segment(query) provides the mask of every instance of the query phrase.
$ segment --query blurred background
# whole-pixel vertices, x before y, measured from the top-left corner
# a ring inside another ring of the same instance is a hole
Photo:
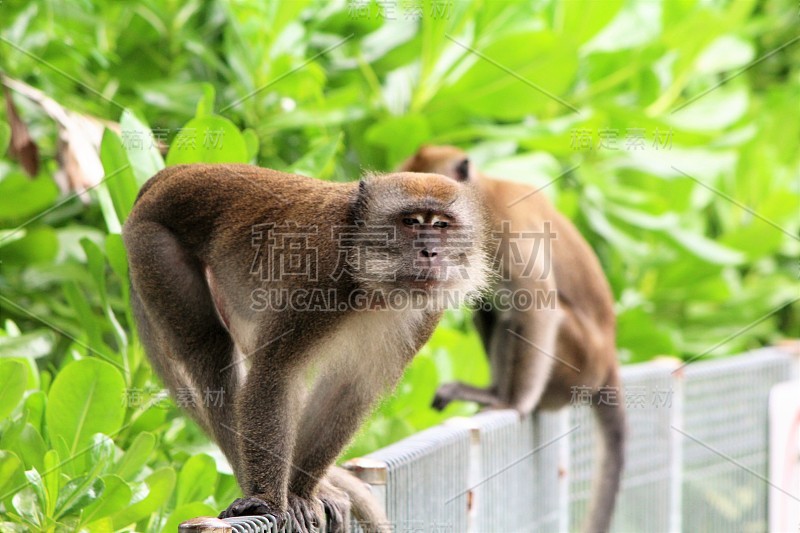
[[[6,530],[55,530],[61,527],[108,531],[135,524],[137,532],[169,530],[188,517],[215,513],[239,493],[220,455],[154,378],[133,331],[127,300],[127,267],[119,233],[140,185],[166,164],[189,162],[246,162],[334,181],[355,180],[366,171],[391,171],[422,144],[454,144],[466,149],[485,174],[539,185],[593,245],[612,284],[618,317],[620,361],[633,364],[667,354],[689,360],[718,358],[800,335],[800,40],[797,4],[788,0],[696,1],[333,1],[6,1],[0,2],[0,64],[5,101],[0,111],[0,451],[0,501]],[[343,458],[362,455],[453,416],[475,413],[474,404],[453,404],[442,414],[428,408],[438,383],[457,379],[486,385],[489,369],[466,311],[450,313],[408,369],[397,391],[383,402]]]

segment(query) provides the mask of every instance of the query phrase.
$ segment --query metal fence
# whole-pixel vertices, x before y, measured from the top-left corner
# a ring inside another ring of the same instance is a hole
[[[615,397],[626,404],[628,433],[625,471],[612,527],[612,531],[768,531],[768,400],[771,387],[792,378],[800,383],[797,355],[779,348],[768,348],[733,357],[684,365],[671,358],[622,368],[625,394]],[[356,469],[385,508],[395,532],[545,532],[578,530],[588,505],[595,453],[594,421],[589,408],[572,405],[557,412],[543,413],[522,420],[512,411],[488,411],[468,419],[458,419],[420,433],[367,456],[358,462],[369,467]]]

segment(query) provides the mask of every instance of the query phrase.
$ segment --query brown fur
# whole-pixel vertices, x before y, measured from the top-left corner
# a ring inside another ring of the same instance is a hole
[[[231,463],[245,496],[231,505],[222,516],[287,513],[295,528],[305,532],[318,523],[323,507],[338,516],[346,513],[335,480],[353,488],[342,475],[331,475],[331,482],[319,483],[381,393],[394,385],[408,362],[432,332],[443,310],[434,304],[422,309],[387,310],[382,300],[366,310],[257,309],[253,305],[255,291],[269,289],[336,291],[339,296],[406,286],[403,281],[421,273],[417,230],[401,223],[408,213],[429,217],[445,210],[461,224],[472,228],[473,247],[462,251],[443,244],[445,230],[432,229],[434,244],[448,254],[463,253],[483,270],[481,207],[471,186],[457,184],[442,176],[403,174],[376,176],[359,183],[330,183],[246,165],[184,165],[164,169],[146,183],[123,230],[130,263],[132,305],[143,345],[157,373],[174,393],[190,389],[196,398],[189,412],[215,439]],[[316,279],[282,276],[277,264],[266,261],[274,247],[265,240],[254,249],[252,229],[288,223],[318,230],[307,234],[306,250],[315,250],[315,255],[301,255],[301,265],[315,268]],[[350,270],[337,273],[340,256],[339,238],[355,225],[395,227],[397,238],[378,255],[363,243],[352,259],[390,257],[374,277],[356,261]],[[460,287],[473,292],[483,280],[456,280],[436,267],[435,258],[426,258],[426,273],[435,277],[425,287]],[[203,404],[205,390],[225,391],[222,405]],[[353,513],[380,523],[381,509],[358,509]],[[367,497],[350,492],[353,505],[367,505]],[[246,375],[238,361],[244,358],[251,367]],[[318,376],[306,398],[306,389],[312,375]],[[389,277],[392,265],[398,278]]]
[[[536,408],[557,409],[569,403],[575,388],[589,387],[594,393],[595,412],[601,434],[602,452],[601,471],[593,492],[592,502],[585,529],[589,531],[605,531],[609,528],[623,463],[624,437],[624,402],[620,393],[617,406],[598,405],[600,387],[620,387],[615,345],[616,325],[611,292],[598,260],[588,244],[569,220],[556,211],[545,195],[526,185],[488,178],[477,171],[460,149],[448,146],[425,146],[401,166],[403,171],[440,173],[462,182],[475,182],[492,216],[494,229],[499,233],[505,221],[510,222],[510,232],[543,231],[548,223],[554,235],[549,259],[536,256],[531,240],[499,237],[499,250],[509,252],[511,244],[520,248],[524,261],[503,261],[501,256],[495,266],[502,279],[493,290],[522,288],[540,292],[557,291],[557,309],[542,308],[524,311],[478,311],[474,318],[490,359],[493,380],[490,389],[481,389],[460,383],[444,384],[437,394],[436,405],[442,407],[452,400],[469,400],[495,407],[512,407],[526,415]],[[530,261],[536,264],[532,276],[525,276],[522,270]]]

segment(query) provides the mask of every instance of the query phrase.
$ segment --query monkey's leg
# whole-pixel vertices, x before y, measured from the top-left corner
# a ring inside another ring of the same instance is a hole
[[[505,368],[499,373],[496,382],[498,396],[523,415],[529,414],[536,408],[547,386],[554,364],[567,364],[561,361],[556,353],[557,336],[562,317],[561,311],[556,309],[538,309],[531,312],[519,313],[512,322],[512,326],[502,331],[496,331],[494,335],[502,335],[510,337],[507,354],[500,353],[496,354],[497,360],[505,362]]]
[[[601,445],[598,459],[599,463],[598,473],[594,477],[589,510],[583,529],[585,533],[600,533],[609,531],[624,464],[625,442],[625,419],[624,400],[620,392],[615,403],[601,402],[599,397],[593,398],[593,410],[599,432]],[[618,370],[615,366],[605,386],[619,388],[621,382],[619,378]]]
[[[229,335],[219,321],[197,260],[188,253],[174,235],[164,227],[152,221],[130,219],[125,228],[125,238],[131,269],[131,303],[141,341],[155,370],[176,397],[181,399],[194,419],[215,439],[235,470],[237,466],[236,442],[231,434],[220,427],[218,421],[229,417],[236,386],[236,376],[229,367],[232,356],[233,346]]]

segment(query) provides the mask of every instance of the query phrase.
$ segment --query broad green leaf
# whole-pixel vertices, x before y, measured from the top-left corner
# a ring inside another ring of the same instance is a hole
[[[366,138],[370,143],[380,146],[387,151],[387,167],[394,169],[406,158],[410,157],[418,148],[430,138],[431,132],[425,116],[416,114],[388,117],[371,126],[367,131]]]
[[[750,97],[745,88],[729,89],[723,87],[702,97],[675,111],[664,118],[667,122],[675,127],[691,131],[711,131],[723,129],[731,126],[743,117],[748,108]]]
[[[732,70],[743,67],[755,58],[754,46],[749,41],[733,35],[723,35],[714,40],[700,55],[697,59],[695,67],[699,74],[709,75]]]
[[[64,486],[62,490],[56,506],[57,511],[56,516],[58,518],[76,514],[80,511],[99,499],[104,496],[104,482],[100,477],[82,476],[68,481]]]
[[[218,115],[209,115],[192,119],[182,128],[173,140],[167,156],[167,165],[173,165],[187,163],[247,163],[249,159],[247,145],[243,136],[231,121]]]
[[[27,481],[24,474],[24,467],[22,462],[13,452],[6,450],[0,450],[0,499],[4,501],[21,489],[26,485]]]
[[[333,160],[341,144],[342,135],[338,134],[332,139],[321,138],[313,144],[310,150],[302,157],[289,166],[287,171],[311,177],[324,178],[329,177]]]
[[[38,215],[53,205],[58,196],[58,189],[54,182],[48,177],[42,177],[32,180],[21,173],[13,173],[3,177],[0,181],[0,222],[23,223],[28,219]]]
[[[57,235],[53,228],[45,226],[27,228],[23,237],[0,247],[0,261],[4,265],[17,265],[30,266],[36,264],[49,263],[57,256],[59,247]],[[0,191],[0,200],[3,196],[2,190]]]
[[[85,507],[82,517],[82,521],[88,524],[110,516],[122,510],[130,503],[132,494],[130,486],[121,477],[111,474],[101,476],[104,486],[102,496]]]
[[[557,4],[556,10],[560,21],[560,28],[564,38],[571,40],[578,44],[582,44],[590,39],[608,24],[617,14],[623,4],[622,0],[606,0],[602,1],[592,0],[569,0]]]
[[[162,531],[178,531],[178,526],[183,522],[190,519],[202,516],[216,516],[219,511],[207,504],[197,501],[185,504],[179,504],[169,515],[169,517]]]
[[[44,458],[47,451],[47,447],[42,437],[39,433],[37,429],[27,422],[20,433],[16,443],[12,448],[24,462],[27,468],[34,468],[41,472],[45,472]]]
[[[146,495],[133,503],[125,509],[112,515],[113,524],[115,529],[121,529],[149,516],[163,506],[167,505],[174,489],[176,478],[175,470],[166,467],[155,471],[144,480],[148,490]]]
[[[119,371],[108,363],[95,359],[82,359],[68,365],[58,373],[49,391],[46,416],[50,439],[61,437],[65,439],[70,456],[83,452],[92,441],[92,436],[96,433],[112,435],[120,429],[124,416],[123,402],[125,391],[125,382]]]
[[[253,161],[257,158],[259,151],[259,146],[260,142],[257,134],[252,128],[247,128],[242,131],[242,135],[246,145],[248,162]]]
[[[120,122],[124,140],[126,131],[133,139],[128,142],[123,143],[139,188],[151,177],[159,171],[164,168],[164,162],[157,145],[159,140],[166,142],[166,136],[162,136],[160,132],[154,133],[129,110],[124,110]]]
[[[510,120],[519,119],[530,114],[540,114],[547,110],[552,114],[563,115],[575,112],[564,93],[572,83],[577,70],[577,52],[550,31],[538,31],[503,36],[485,48],[470,69],[454,84],[441,92],[429,105],[429,110],[445,114],[454,105],[467,112],[481,116]]]
[[[41,435],[44,429],[43,426],[46,401],[46,392],[39,390],[28,394],[24,402],[24,411],[28,421],[36,430]]]
[[[698,257],[715,264],[728,265],[733,265],[741,263],[745,257],[743,253],[729,248],[712,240],[702,235],[675,226],[666,232],[679,244]]]
[[[139,188],[131,166],[120,139],[115,133],[106,129],[102,138],[100,154],[106,177],[104,185],[108,190],[114,205],[115,210],[120,222],[124,222],[132,208]]]
[[[155,437],[152,433],[146,432],[140,432],[136,437],[114,467],[113,472],[121,478],[127,481],[132,481],[139,474],[149,458],[155,447],[156,441]]]
[[[224,474],[220,473],[214,497],[215,501],[223,505],[228,503],[241,496],[241,490],[235,478],[232,474]]]
[[[20,361],[0,360],[0,419],[4,419],[9,416],[20,403],[24,394],[27,382],[27,368]]]
[[[184,465],[178,474],[177,495],[176,504],[179,505],[197,501],[202,501],[213,494],[217,479],[216,463],[210,456],[203,454],[199,454],[191,457]]]
[[[533,152],[495,160],[491,164],[484,166],[483,173],[493,176],[500,176],[505,180],[517,181],[531,186],[542,187],[549,184],[561,174],[563,170],[557,160],[552,156],[543,152]],[[542,194],[548,195],[555,192],[548,190]]]

